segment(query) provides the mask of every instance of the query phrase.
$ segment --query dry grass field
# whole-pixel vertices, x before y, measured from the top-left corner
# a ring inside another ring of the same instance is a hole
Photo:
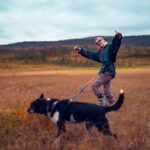
[[[62,99],[71,98],[88,82],[97,71],[98,70],[66,70],[32,72],[19,72],[12,74],[5,72],[5,74],[1,74],[0,81],[0,150],[51,150],[55,149],[68,150],[136,150],[150,150],[150,68],[145,69],[118,69],[116,78],[112,82],[112,91],[115,98],[118,99],[119,90],[123,87],[125,94],[125,101],[119,112],[112,112],[107,114],[110,124],[111,130],[118,135],[118,139],[116,140],[111,137],[105,136],[98,132],[94,126],[88,141],[86,138],[86,132],[84,123],[72,125],[67,125],[67,132],[63,134],[60,144],[56,146],[54,143],[57,130],[55,126],[51,122],[51,121],[43,116],[34,114],[32,115],[27,114],[27,109],[32,101],[39,97],[41,93],[45,93],[45,97],[50,97]],[[90,85],[75,101],[81,101],[99,104],[93,93]]]

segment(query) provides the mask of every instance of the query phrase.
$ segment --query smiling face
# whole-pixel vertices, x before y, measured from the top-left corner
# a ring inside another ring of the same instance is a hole
[[[100,48],[104,48],[106,41],[101,37],[97,37],[95,40],[95,44]]]

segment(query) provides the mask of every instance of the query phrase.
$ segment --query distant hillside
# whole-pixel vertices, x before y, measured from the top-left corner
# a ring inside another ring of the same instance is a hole
[[[24,42],[14,43],[6,45],[2,45],[0,46],[9,47],[22,47],[22,48],[35,46],[38,47],[56,46],[71,45],[79,44],[82,45],[94,45],[94,38],[96,37],[87,37],[89,38],[75,39],[68,40],[54,41],[38,41]],[[123,37],[122,44],[124,46],[135,46],[133,47],[137,46],[139,47],[140,46],[146,46],[146,47],[150,46],[150,35],[142,35],[138,36],[127,36]],[[113,38],[113,36],[103,36],[106,41],[110,42]]]
[[[94,38],[96,37],[87,37],[89,38],[78,39],[74,39],[58,41],[39,41],[14,43],[6,45],[1,45],[0,48],[0,63],[7,64],[11,63],[24,64],[48,64],[59,65],[75,67],[94,67],[99,65],[99,63],[86,59],[83,57],[79,57],[78,53],[73,49],[74,45],[78,44],[82,47],[95,51],[97,48],[94,43]],[[139,36],[127,36],[123,37],[121,46],[117,55],[117,65],[120,66],[137,66],[150,65],[150,35],[143,35]],[[113,36],[103,36],[106,41],[110,42],[113,38]]]

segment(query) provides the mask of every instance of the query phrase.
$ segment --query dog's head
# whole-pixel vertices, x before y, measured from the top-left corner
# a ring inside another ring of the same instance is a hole
[[[26,111],[29,113],[36,113],[43,114],[47,114],[47,107],[49,102],[44,98],[44,94],[41,94],[41,96],[30,104],[30,108]]]
[[[59,99],[51,98],[53,99],[45,98],[44,99],[44,94],[40,94],[42,95],[37,99],[33,101],[30,105],[30,108],[26,111],[31,114],[32,113],[45,114],[47,117],[48,111],[50,111],[48,112],[52,111],[53,103],[57,101],[59,101]]]

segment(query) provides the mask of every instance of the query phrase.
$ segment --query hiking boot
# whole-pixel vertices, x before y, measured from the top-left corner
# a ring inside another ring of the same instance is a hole
[[[104,94],[100,94],[98,97],[98,99],[101,105],[104,106],[106,105],[106,100]]]

